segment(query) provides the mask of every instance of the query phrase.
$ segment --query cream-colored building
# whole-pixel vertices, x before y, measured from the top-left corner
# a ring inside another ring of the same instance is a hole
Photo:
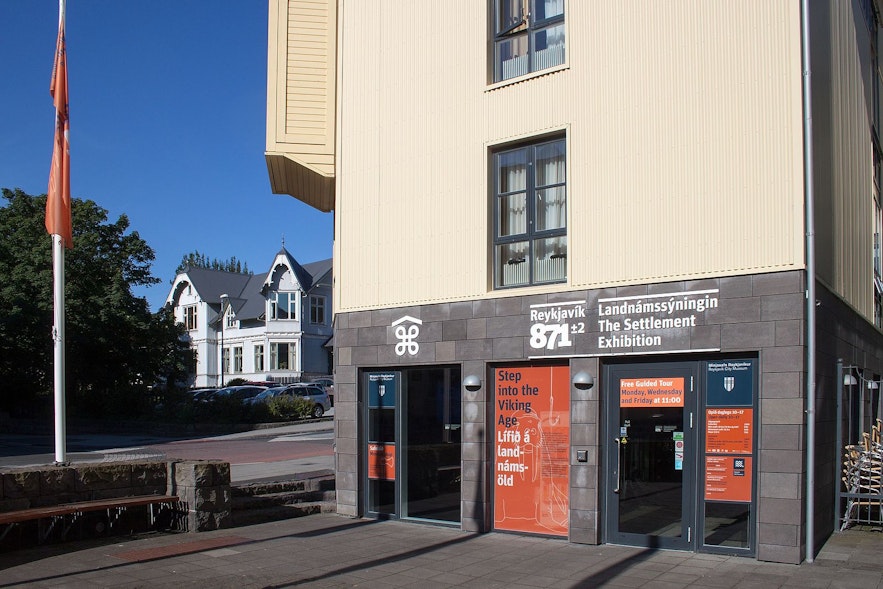
[[[881,335],[879,79],[876,51],[880,20],[877,0],[745,0],[741,2],[606,0],[500,0],[429,3],[406,0],[270,0],[266,158],[272,188],[335,215],[334,286],[338,512],[345,515],[423,520],[478,531],[498,530],[556,536],[578,543],[610,542],[735,554],[794,564],[812,556],[833,528],[839,505],[835,414],[840,361],[868,382],[883,374],[883,339]],[[862,417],[879,417],[879,399]]]

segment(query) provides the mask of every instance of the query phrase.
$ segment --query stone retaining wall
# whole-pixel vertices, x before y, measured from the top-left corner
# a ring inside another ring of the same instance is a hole
[[[177,495],[188,508],[188,531],[199,532],[227,527],[232,523],[231,514],[230,467],[228,462],[207,460],[203,461],[135,461],[4,469],[0,469],[0,512],[84,501],[142,495]]]

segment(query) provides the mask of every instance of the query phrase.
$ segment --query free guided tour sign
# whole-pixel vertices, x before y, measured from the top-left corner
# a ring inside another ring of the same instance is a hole
[[[568,535],[569,495],[570,396],[569,366],[511,366],[498,368],[494,371],[494,524],[496,529],[502,530],[564,536]]]

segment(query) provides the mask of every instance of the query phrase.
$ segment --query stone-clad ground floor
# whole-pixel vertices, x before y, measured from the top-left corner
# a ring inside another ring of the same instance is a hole
[[[467,532],[512,532],[526,537],[553,536],[577,544],[621,544],[704,553],[727,553],[794,565],[818,550],[834,527],[838,448],[835,433],[837,360],[859,365],[871,373],[883,373],[883,336],[821,286],[816,307],[818,350],[815,366],[807,367],[806,279],[803,272],[782,272],[537,295],[501,294],[496,298],[337,314],[335,336],[337,510],[343,516],[411,519],[445,524]],[[807,390],[808,367],[816,377],[815,445],[808,451]],[[814,505],[807,507],[808,459],[813,457]],[[806,550],[808,530],[814,531],[813,550]]]

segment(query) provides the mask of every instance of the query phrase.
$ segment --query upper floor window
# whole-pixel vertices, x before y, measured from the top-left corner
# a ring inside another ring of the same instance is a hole
[[[225,313],[225,328],[233,328],[235,325],[235,320],[234,315],[232,309],[228,307]]]
[[[566,139],[560,138],[497,151],[493,156],[494,188],[494,284],[496,288],[566,281],[567,251],[566,208]]]
[[[316,296],[314,295],[310,297],[310,322],[313,324],[325,324],[325,296]]]
[[[494,0],[494,81],[502,81],[563,64],[565,59],[565,49],[564,0]]]
[[[185,307],[184,308],[184,325],[187,330],[193,330],[197,329],[197,305],[190,305]]]
[[[282,292],[272,292],[269,296],[269,309],[268,318],[274,320],[297,319],[297,297],[296,293]]]

